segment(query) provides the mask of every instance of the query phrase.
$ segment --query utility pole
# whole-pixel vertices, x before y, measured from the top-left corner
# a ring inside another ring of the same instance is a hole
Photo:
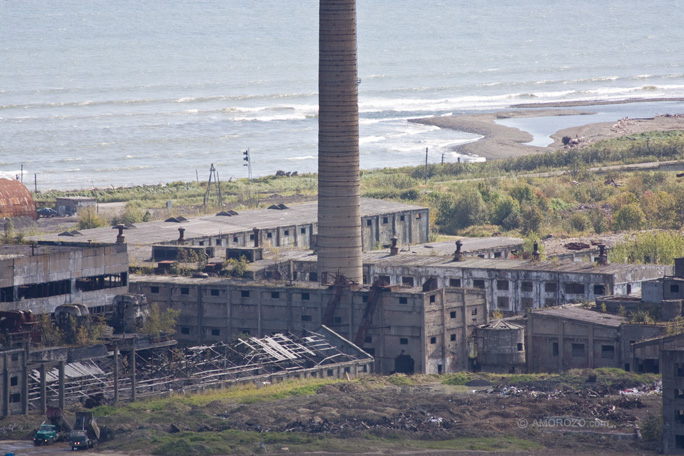
[[[428,177],[428,149],[426,146],[425,157],[425,185],[427,185]]]

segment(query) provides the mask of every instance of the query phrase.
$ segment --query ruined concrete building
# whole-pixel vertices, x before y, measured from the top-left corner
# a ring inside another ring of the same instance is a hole
[[[128,289],[128,257],[126,245],[102,245],[80,244],[58,245],[47,243],[36,245],[0,245],[0,311],[30,310],[33,314],[51,313],[60,305],[68,303],[79,303],[91,308],[110,304],[115,295],[126,293]]]
[[[469,354],[475,327],[488,321],[485,293],[480,290],[410,287],[389,287],[378,285],[352,290],[343,283],[325,287],[314,283],[262,283],[213,278],[199,279],[176,277],[136,276],[131,278],[130,288],[135,293],[145,294],[149,302],[180,310],[177,338],[181,341],[196,343],[210,343],[229,340],[241,334],[248,334],[260,337],[274,332],[307,329],[314,330],[324,324],[375,357],[375,371],[382,373],[398,372],[437,373],[454,372],[472,367]]]
[[[663,454],[684,454],[684,348],[675,348],[673,349],[665,349],[660,352],[660,363],[662,367],[662,396],[663,406],[662,410],[663,426]]]

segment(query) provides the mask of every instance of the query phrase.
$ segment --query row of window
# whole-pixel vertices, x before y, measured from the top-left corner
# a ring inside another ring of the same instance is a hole
[[[382,218],[382,224],[388,224],[389,222],[389,217],[385,216],[383,217]],[[367,219],[366,221],[366,225],[368,226],[372,226],[373,224],[373,219]],[[422,214],[418,213],[414,215],[417,220],[421,219],[421,215]],[[405,221],[405,215],[400,215],[399,219],[400,219],[401,222]]]
[[[603,359],[614,359],[615,355],[615,347],[612,345],[601,345],[601,353],[600,357]],[[585,344],[581,343],[572,343],[571,348],[571,355],[574,357],[585,357]],[[552,347],[552,355],[556,358],[559,354],[559,342],[553,342]]]
[[[65,279],[63,280],[39,283],[0,288],[0,302],[14,302],[15,300],[30,299],[37,299],[60,295],[72,294],[71,279]],[[105,289],[123,287],[127,285],[128,274],[125,272],[118,274],[107,274],[98,276],[77,278],[75,281],[75,291],[87,292]]]
[[[215,246],[223,246],[223,240],[218,237],[215,241]],[[237,245],[240,241],[238,236],[233,236],[232,242]],[[267,239],[272,239],[273,235],[273,232],[267,232],[266,235]],[[284,236],[289,236],[291,231],[286,229],[282,232]],[[305,235],[307,232],[307,228],[300,228],[300,233]],[[250,234],[248,239],[252,242],[255,238],[254,234]],[[199,241],[198,244],[200,246],[204,246],[205,241]]]

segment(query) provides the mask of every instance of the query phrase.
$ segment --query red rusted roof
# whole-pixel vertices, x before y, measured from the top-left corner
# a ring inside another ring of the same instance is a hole
[[[6,217],[10,218],[23,216],[30,217],[35,220],[37,216],[35,203],[30,192],[20,181],[6,178],[0,178],[0,217]]]

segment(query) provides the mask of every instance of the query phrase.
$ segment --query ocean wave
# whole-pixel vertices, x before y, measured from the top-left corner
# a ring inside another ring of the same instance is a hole
[[[312,155],[308,155],[304,156],[296,156],[292,157],[280,158],[281,160],[286,161],[296,161],[309,160],[313,160],[317,159],[317,157]]]

